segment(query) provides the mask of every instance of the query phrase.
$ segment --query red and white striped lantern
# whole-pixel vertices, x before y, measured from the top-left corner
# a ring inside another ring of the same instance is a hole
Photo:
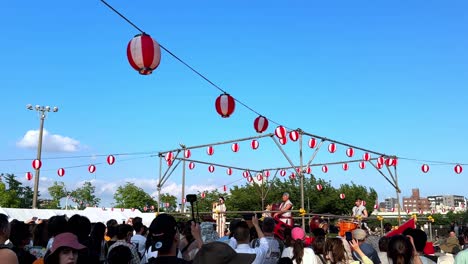
[[[159,66],[161,57],[161,53],[159,44],[152,38],[148,35],[144,33],[136,35],[128,44],[127,49],[127,57],[131,67],[138,71],[141,75],[147,75],[151,74],[153,70]]]
[[[423,173],[427,173],[428,172],[430,168],[429,169],[429,165],[425,164],[423,164],[421,168],[421,169]]]
[[[349,169],[349,165],[347,163],[343,163],[342,166],[343,170],[347,171]]]
[[[38,159],[36,159],[32,161],[32,165],[33,169],[37,170],[41,168],[42,164],[42,162]]]
[[[336,144],[334,143],[330,143],[328,147],[328,151],[331,153],[334,153],[336,150]]]
[[[280,176],[284,177],[286,175],[286,171],[284,170],[280,170]]]
[[[323,186],[321,184],[317,184],[316,187],[317,190],[319,191],[323,190]]]
[[[311,167],[309,166],[307,166],[305,170],[306,175],[307,174],[310,174],[311,172]]]
[[[253,177],[252,176],[248,176],[250,177],[247,177],[247,180],[250,184],[253,180]]]
[[[166,162],[168,166],[171,166],[173,164],[173,160],[167,160]]]
[[[192,170],[195,168],[195,163],[193,162],[189,162],[188,167],[191,171]]]
[[[462,173],[463,169],[461,165],[457,164],[454,168],[455,173],[458,174]]]
[[[382,164],[383,165],[385,160],[386,159],[382,156],[378,158],[377,161],[378,164]]]
[[[419,210],[419,214],[423,214],[424,213],[423,210]]]
[[[57,172],[58,176],[63,177],[65,173],[65,172],[64,168],[59,168]]]
[[[348,148],[346,151],[346,155],[349,157],[353,157],[354,153],[354,149],[352,148]]]
[[[254,121],[254,128],[257,133],[262,133],[267,130],[269,123],[267,118],[263,116],[259,115]]]
[[[232,175],[232,168],[227,168],[226,172],[228,176],[229,175]]]
[[[317,140],[314,138],[310,138],[308,142],[308,146],[311,148],[315,148],[317,145]]]
[[[363,207],[364,206],[366,206],[366,201],[364,199],[362,202]]]
[[[386,166],[394,166],[395,159],[394,159],[390,157],[386,159],[385,162]]]
[[[225,94],[222,94],[216,99],[215,104],[216,110],[221,117],[226,118],[228,117],[234,112],[235,108],[235,99],[231,96],[229,94],[223,93]]]
[[[363,161],[359,163],[359,168],[361,169],[365,169],[366,166],[365,161],[364,163]]]
[[[442,208],[442,212],[445,213],[446,211],[446,209],[444,208]]]
[[[398,158],[393,158],[393,166],[397,166],[398,162]]]
[[[323,173],[327,173],[328,172],[328,168],[327,165],[323,165],[322,167],[322,171]]]
[[[112,155],[108,155],[107,158],[107,162],[109,165],[113,165],[115,161],[115,157]]]
[[[190,149],[186,149],[185,151],[184,149],[184,157],[187,159],[191,157],[191,150]]]
[[[270,175],[270,171],[269,170],[265,170],[263,173],[264,176],[268,178]]]
[[[207,154],[210,155],[210,156],[214,154],[214,150],[213,146],[208,146],[207,149]]]
[[[225,184],[223,187],[223,191],[226,192],[227,190],[227,186]]]
[[[204,199],[206,196],[205,192],[202,192],[201,194],[201,198]]]
[[[282,145],[285,145],[287,143],[287,139],[285,136],[284,138],[280,138],[279,141]]]
[[[155,206],[153,205],[151,205],[150,208],[151,210],[155,210]]]
[[[293,171],[293,173],[291,173],[290,178],[291,179],[293,180],[296,179],[296,175]]]
[[[433,209],[431,209],[431,214],[434,214],[435,212],[435,210]]]
[[[186,198],[183,198],[182,200],[182,204],[183,202],[185,205],[186,201]]]
[[[254,139],[253,141],[252,139],[251,145],[252,149],[256,150],[259,146],[259,142],[258,141]]]
[[[410,213],[410,209],[407,209],[406,212],[408,215]]]
[[[125,210],[125,208],[121,208],[121,212],[124,212]]]
[[[94,165],[89,165],[88,170],[90,173],[94,173],[96,170],[96,166]]]
[[[294,130],[290,132],[289,133],[289,138],[293,141],[297,141],[299,138],[299,132],[295,130]]]
[[[275,134],[279,139],[284,138],[285,138],[287,132],[285,127],[281,126],[278,126],[275,130]]]
[[[376,210],[379,208],[378,204],[375,204],[373,208]]]
[[[143,209],[145,212],[148,210],[147,206],[144,206]]]
[[[346,198],[344,197],[346,197],[344,193],[341,193],[339,197],[341,198],[339,199],[343,199],[342,200]]]
[[[33,176],[31,172],[27,172],[25,175],[26,180],[30,181],[31,179],[32,181]]]
[[[262,181],[263,179],[263,175],[260,173],[257,174],[257,179],[258,181]]]
[[[213,165],[209,165],[208,170],[210,173],[213,173],[215,169],[215,166]]]
[[[395,208],[392,207],[390,210],[391,212],[395,212]]]
[[[250,172],[246,170],[246,171],[243,172],[243,177],[246,178],[250,176]]]
[[[166,152],[165,159],[167,161],[172,161],[174,158],[174,156],[173,152],[168,152],[167,154]]]
[[[379,163],[376,164],[377,169],[379,169],[379,170],[383,168],[383,164]]]
[[[363,154],[363,160],[366,161],[370,161],[371,157],[371,155],[370,154],[366,152],[366,153]]]
[[[231,147],[231,150],[234,152],[238,152],[239,151],[239,147],[238,143],[233,143]]]
[[[296,173],[300,173],[301,170],[298,166],[295,170],[298,172]]]

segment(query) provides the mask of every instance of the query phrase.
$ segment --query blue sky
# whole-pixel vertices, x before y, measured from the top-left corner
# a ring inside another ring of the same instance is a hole
[[[196,1],[116,1],[109,2],[162,44],[237,98],[264,115],[290,128],[300,128],[308,132],[385,153],[420,160],[432,160],[466,164],[467,135],[468,61],[466,28],[468,4],[464,1],[393,1],[385,3],[372,1],[293,1]],[[0,159],[28,159],[23,161],[0,161],[1,172],[16,173],[22,180],[36,154],[35,148],[22,148],[18,144],[29,131],[38,130],[39,120],[34,112],[25,109],[25,104],[58,106],[61,110],[46,117],[45,127],[50,135],[59,135],[56,150],[64,143],[77,148],[74,152],[46,151],[42,157],[87,156],[83,158],[44,161],[40,188],[45,196],[45,188],[55,180],[63,180],[72,190],[84,180],[94,180],[104,205],[111,205],[114,189],[126,181],[132,181],[154,194],[160,161],[147,155],[139,159],[121,161],[139,156],[118,156],[114,166],[98,165],[96,174],[88,174],[86,167],[67,169],[65,177],[59,178],[56,173],[57,168],[105,162],[105,157],[96,156],[117,153],[153,152],[177,148],[180,142],[188,146],[254,136],[252,124],[256,115],[239,105],[231,118],[223,119],[217,115],[213,104],[219,92],[164,52],[159,68],[150,76],[141,76],[129,66],[126,56],[126,44],[138,32],[98,1],[52,1],[21,4],[11,0],[0,9],[3,39],[0,43],[2,54],[0,86],[2,90],[3,126],[0,135]],[[451,194],[466,195],[468,165],[462,174],[456,176],[451,165],[432,165],[429,174],[421,173],[422,161],[400,160],[398,175],[403,196],[409,195],[412,188],[419,187],[422,195]],[[257,169],[289,165],[270,141],[265,140],[258,151],[249,150],[248,142],[240,143],[241,151],[232,154],[229,145],[216,147],[213,157],[207,157],[205,150],[193,151],[193,157],[212,162]],[[316,176],[331,180],[334,186],[351,181],[375,188],[382,198],[395,195],[392,187],[374,170],[353,168],[345,172],[337,165],[324,175],[317,170]],[[220,168],[210,175],[202,164],[187,176],[188,189],[192,191],[215,188],[242,178],[240,171],[229,177]],[[325,149],[318,154],[317,162],[345,160],[345,147],[338,145],[338,153],[331,155]],[[180,171],[176,171],[164,190],[176,194],[180,193]],[[286,152],[298,163],[297,143],[287,143]],[[308,158],[313,151],[306,149],[304,155]],[[271,123],[268,132],[277,127]]]

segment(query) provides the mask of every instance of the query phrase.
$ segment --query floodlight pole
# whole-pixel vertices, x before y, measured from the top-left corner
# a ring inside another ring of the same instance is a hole
[[[50,106],[41,106],[37,105],[33,108],[34,107],[30,104],[29,104],[25,107],[29,110],[34,110],[38,112],[39,114],[40,120],[39,135],[38,142],[37,155],[36,159],[40,161],[41,159],[42,147],[43,135],[44,121],[46,117],[48,112],[52,111],[53,112],[57,112],[58,108],[56,107],[50,108]],[[40,166],[39,168],[35,170],[35,176],[34,183],[33,196],[32,207],[33,209],[37,209],[38,201],[38,191],[40,172]]]

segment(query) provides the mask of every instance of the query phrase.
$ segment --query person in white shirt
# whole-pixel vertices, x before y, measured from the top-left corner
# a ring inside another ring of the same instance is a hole
[[[216,222],[217,228],[217,232],[220,238],[224,236],[224,234],[226,223],[226,214],[225,216],[226,208],[225,201],[224,197],[220,196],[219,199],[218,203],[214,203],[213,206],[213,213],[212,217]]]
[[[259,225],[258,218],[254,215],[252,218],[252,223],[255,228],[257,233],[260,240],[259,247],[253,248],[250,247],[250,230],[246,222],[244,221],[239,222],[234,234],[234,237],[237,243],[235,250],[238,253],[255,254],[256,256],[253,264],[261,264],[264,262],[269,246],[268,242],[263,233]]]
[[[130,241],[135,247],[141,260],[140,263],[143,264],[147,263],[146,260],[146,256],[144,256],[146,251],[145,244],[146,246],[146,237],[142,235],[145,231],[145,227],[144,226],[141,222],[137,222],[133,224],[133,227],[135,231],[135,235],[132,236]]]
[[[285,248],[282,254],[282,257],[288,257],[292,259],[294,264],[300,264],[304,263],[311,264],[317,264],[316,256],[313,250],[304,246],[305,234],[304,230],[300,227],[296,227],[292,229],[291,234],[293,241],[293,246],[291,247]]]
[[[293,224],[293,220],[291,217],[291,211],[289,210],[292,210],[293,206],[292,202],[289,199],[289,193],[285,192],[282,197],[282,201],[284,201],[281,203],[279,208],[280,212],[275,213],[274,216],[284,223],[292,226]]]

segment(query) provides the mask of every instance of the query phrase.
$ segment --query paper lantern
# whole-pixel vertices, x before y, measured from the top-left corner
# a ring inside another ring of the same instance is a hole
[[[166,162],[168,166],[171,166],[173,164],[173,160],[167,160]]]
[[[195,168],[195,163],[193,162],[189,162],[188,167],[191,171],[192,170]]]
[[[174,154],[172,152],[168,152],[167,154],[166,152],[165,159],[166,161],[170,161],[174,159]]]
[[[381,163],[377,163],[376,166],[378,170],[379,168],[379,170],[383,168],[383,164]]]
[[[382,164],[383,165],[385,160],[386,159],[382,156],[378,158],[377,161],[378,164]]]
[[[107,158],[107,162],[109,165],[113,165],[115,161],[115,157],[112,155],[108,155]]]
[[[328,147],[328,151],[331,153],[334,153],[336,150],[336,144],[334,143],[330,143]]]
[[[365,162],[360,162],[359,164],[359,168],[364,169],[365,169],[365,166],[366,168]]]
[[[150,209],[153,210],[155,210],[155,206],[153,205],[151,205]]]
[[[250,177],[247,177],[247,180],[250,184],[253,180],[253,177],[252,176],[248,176]]]
[[[457,164],[454,168],[455,173],[458,174],[462,173],[463,169],[461,165]]]
[[[222,94],[216,99],[215,104],[216,110],[221,117],[226,118],[228,117],[234,112],[235,108],[235,99],[231,96],[229,94],[223,93],[225,94]]]
[[[161,57],[161,53],[159,44],[152,38],[148,35],[144,33],[136,35],[128,44],[127,49],[127,57],[130,64],[133,68],[143,75],[147,75],[151,74],[153,70],[159,66]]]
[[[263,173],[263,174],[265,177],[269,177],[270,175],[270,171],[269,170],[265,170]]]
[[[243,173],[243,177],[246,178],[250,176],[250,172],[248,171],[244,171]]]
[[[184,157],[187,159],[191,157],[191,150],[190,149],[186,149],[185,151],[184,149]]]
[[[328,168],[327,165],[323,165],[322,168],[322,172],[327,173],[328,172]]]
[[[363,160],[366,161],[370,161],[371,157],[371,155],[370,154],[366,152],[366,153],[363,154]]]
[[[258,148],[259,146],[259,142],[258,141],[254,139],[253,141],[252,139],[251,146],[253,150],[254,148],[254,150]]]
[[[287,143],[287,139],[285,136],[284,138],[280,138],[279,140],[280,144],[285,145]]]
[[[291,173],[290,178],[290,179],[294,180],[296,178],[296,174],[295,173]]]
[[[363,207],[364,206],[366,206],[366,201],[364,199],[362,202]]]
[[[314,138],[310,138],[308,142],[308,146],[311,148],[315,148],[317,144],[317,140]]]
[[[227,168],[226,172],[228,176],[229,175],[232,175],[232,168]]]
[[[378,204],[375,204],[373,208],[376,210],[379,208]]]
[[[226,192],[227,190],[227,186],[225,184],[223,187],[223,191]]]
[[[385,161],[386,166],[394,166],[395,164],[395,159],[394,159],[390,157],[391,158],[387,158]]]
[[[429,165],[425,164],[423,164],[421,168],[421,169],[423,173],[427,173],[429,170]]]
[[[321,184],[317,184],[316,187],[317,190],[319,191],[323,190],[323,186]]]
[[[419,210],[419,214],[423,214],[424,213],[423,210]]]
[[[213,146],[208,146],[207,149],[207,154],[210,155],[210,156],[214,154],[214,150]]]
[[[131,208],[131,211],[134,212],[135,210],[135,208]]]
[[[144,206],[143,209],[145,212],[148,210],[147,206]]]
[[[214,165],[209,165],[208,170],[210,173],[213,173],[215,169]]]
[[[258,116],[254,121],[254,128],[257,133],[262,133],[267,130],[269,123],[267,118],[263,116]]]
[[[349,157],[353,157],[354,153],[354,149],[352,148],[348,148],[346,151],[346,155]]]
[[[206,196],[205,192],[202,192],[201,194],[201,198],[204,199]]]
[[[286,171],[284,170],[280,170],[280,176],[284,177],[286,175]]]
[[[342,164],[342,166],[343,170],[347,171],[349,169],[349,165],[346,163]]]
[[[88,170],[90,173],[94,173],[96,170],[96,166],[94,165],[89,165]]]
[[[231,150],[234,152],[238,152],[239,148],[239,147],[238,143],[233,143],[231,147]]]
[[[309,166],[307,166],[305,170],[306,175],[307,174],[311,174],[311,167]]]
[[[295,130],[291,131],[289,134],[289,138],[293,141],[297,141],[299,138],[299,132]]]
[[[410,213],[410,209],[407,209],[406,212],[408,215]]]
[[[258,173],[257,175],[257,179],[258,181],[262,181],[263,179],[263,177],[261,173]]]
[[[57,172],[58,176],[62,177],[63,175],[64,177],[65,172],[64,168],[60,168],[60,170],[59,168]]]
[[[286,127],[280,126],[278,126],[275,130],[275,135],[280,139],[285,138],[287,132],[285,128]]]
[[[42,162],[38,159],[36,159],[32,161],[32,165],[33,169],[38,170],[41,168],[42,164]]]
[[[25,178],[29,181],[32,180],[33,176],[34,175],[30,172],[28,172],[25,174]]]
[[[339,199],[343,199],[341,200],[345,199],[345,194],[343,193],[341,193],[339,197],[341,198]]]

